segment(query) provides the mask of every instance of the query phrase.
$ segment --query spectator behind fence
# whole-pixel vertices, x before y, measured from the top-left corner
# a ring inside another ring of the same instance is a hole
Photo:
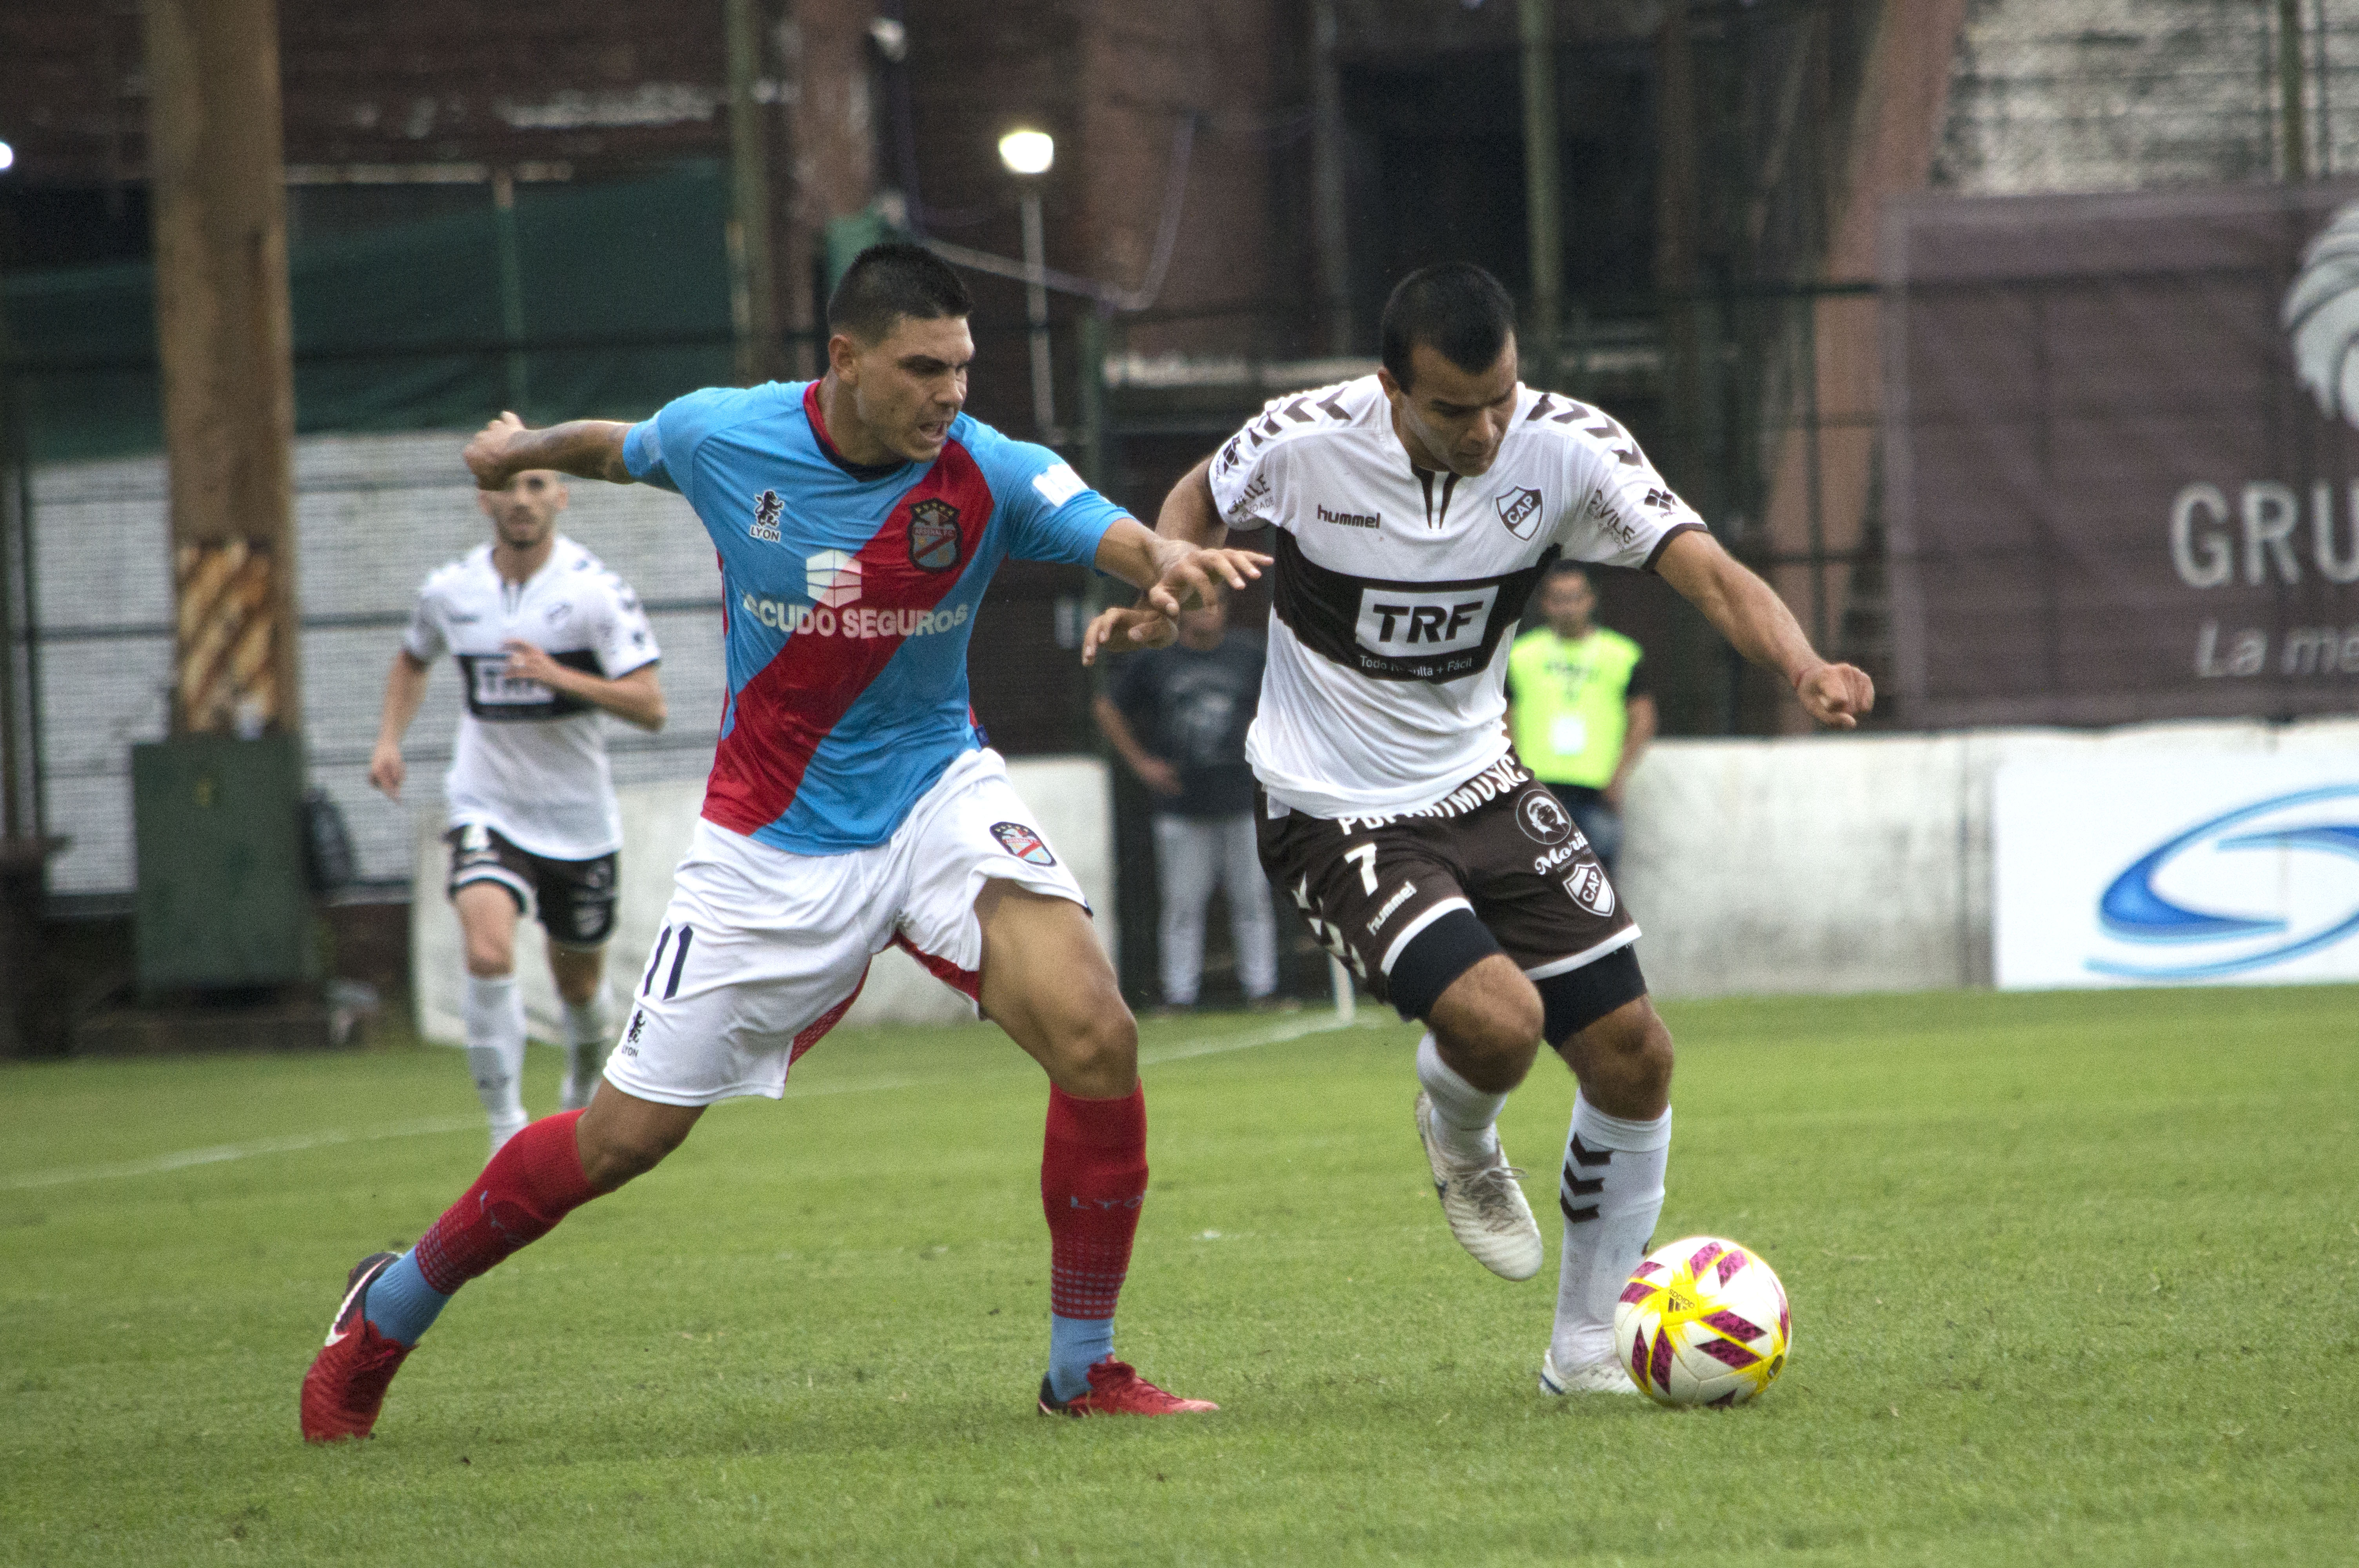
[[[1626,782],[1656,732],[1658,717],[1641,648],[1634,640],[1594,623],[1596,595],[1584,569],[1560,561],[1542,581],[1538,602],[1546,623],[1520,635],[1512,645],[1508,664],[1509,724],[1515,745],[1522,763],[1560,798],[1589,840],[1610,879],[1617,876],[1623,829],[1621,811]]]
[[[1263,676],[1263,651],[1256,638],[1225,633],[1225,609],[1218,605],[1181,612],[1174,644],[1134,654],[1124,663],[1093,707],[1100,730],[1155,798],[1154,829],[1162,900],[1159,930],[1161,986],[1167,1008],[1192,1007],[1199,994],[1207,904],[1216,881],[1225,888],[1239,979],[1249,1004],[1268,1003],[1277,984],[1275,923],[1266,881],[1259,864],[1252,817],[1256,782],[1244,752]]]

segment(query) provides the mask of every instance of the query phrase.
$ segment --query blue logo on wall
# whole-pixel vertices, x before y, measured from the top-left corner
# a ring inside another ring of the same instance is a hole
[[[2085,963],[2091,971],[2118,978],[2144,979],[2190,979],[2227,976],[2281,963],[2332,945],[2359,931],[2359,907],[2324,920],[2191,909],[2157,890],[2156,881],[2174,861],[2193,851],[2316,851],[2359,861],[2359,823],[2304,821],[2322,801],[2359,799],[2359,784],[2336,784],[2277,795],[2212,817],[2169,838],[2135,860],[2114,879],[2099,899],[2100,924],[2109,935],[2137,943],[2182,945],[2201,950],[2183,963],[2143,967],[2093,957]]]

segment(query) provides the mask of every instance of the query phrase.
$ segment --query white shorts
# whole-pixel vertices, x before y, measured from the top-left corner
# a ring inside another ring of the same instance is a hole
[[[874,955],[897,944],[972,1001],[979,995],[982,935],[973,905],[985,880],[999,879],[1087,906],[1083,893],[1013,788],[999,753],[985,750],[962,754],[921,798],[886,844],[834,856],[795,855],[701,819],[677,875],[661,932],[636,985],[631,1008],[604,1074],[616,1087],[639,1098],[673,1105],[704,1105],[740,1096],[780,1097],[792,1063],[839,1022],[857,997]]]

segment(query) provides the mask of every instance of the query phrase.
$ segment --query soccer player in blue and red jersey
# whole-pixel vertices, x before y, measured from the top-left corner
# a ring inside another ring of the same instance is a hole
[[[858,257],[829,301],[829,371],[820,382],[695,392],[637,425],[583,420],[534,431],[506,414],[473,438],[464,460],[486,490],[530,469],[669,488],[687,498],[716,546],[723,573],[729,697],[701,818],[614,1051],[591,1105],[527,1125],[408,1252],[375,1254],[358,1264],[300,1397],[304,1436],[322,1442],[370,1433],[393,1375],[454,1291],[554,1227],[566,1213],[648,1171],[682,1142],[707,1105],[738,1095],[780,1096],[790,1065],[850,1009],[874,954],[897,944],[971,999],[1042,1065],[1051,1081],[1040,1184],[1052,1244],[1050,1346],[1038,1405],[1045,1414],[1180,1413],[1216,1408],[1162,1391],[1113,1356],[1112,1325],[1147,1177],[1135,1026],[1074,882],[983,740],[967,703],[966,646],[993,570],[1004,557],[1087,563],[1133,584],[1171,611],[1245,584],[1266,557],[1164,541],[1082,483],[1050,450],[1009,439],[962,413],[973,349],[965,287],[931,252],[895,243]]]

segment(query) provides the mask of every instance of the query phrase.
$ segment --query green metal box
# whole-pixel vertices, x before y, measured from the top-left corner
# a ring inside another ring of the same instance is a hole
[[[137,982],[143,995],[179,988],[225,989],[293,983],[315,979],[319,968],[301,839],[302,762],[299,740],[287,735],[242,740],[208,735],[183,737],[133,747],[133,770],[136,871],[136,937]]]

